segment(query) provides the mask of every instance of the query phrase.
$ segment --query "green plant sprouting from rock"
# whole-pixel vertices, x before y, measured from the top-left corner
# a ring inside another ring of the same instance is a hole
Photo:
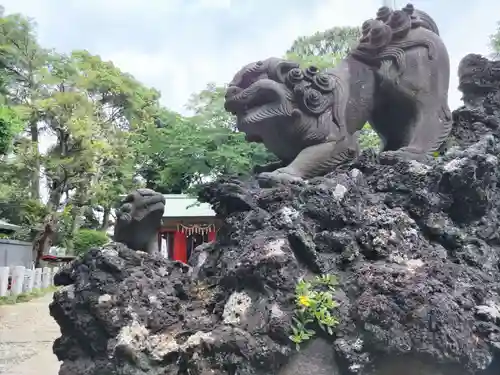
[[[333,329],[339,322],[331,312],[338,306],[337,302],[333,299],[333,293],[337,284],[337,279],[332,275],[323,275],[317,276],[312,280],[301,280],[296,284],[295,297],[296,308],[292,326],[292,335],[289,336],[290,340],[296,344],[297,351],[300,349],[300,344],[312,338],[317,332],[313,327],[318,326],[324,331],[331,335],[333,334]]]

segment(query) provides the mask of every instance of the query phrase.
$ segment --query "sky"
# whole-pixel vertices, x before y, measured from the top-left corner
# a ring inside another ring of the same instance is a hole
[[[190,95],[203,89],[208,82],[227,83],[239,68],[249,62],[272,56],[282,56],[298,36],[308,35],[336,26],[356,26],[373,17],[384,0],[63,0],[5,0],[1,2],[8,14],[19,12],[36,19],[40,43],[45,47],[67,52],[76,49],[85,49],[115,63],[119,68],[132,74],[140,81],[161,91],[163,104],[173,110],[186,114],[185,105]],[[488,40],[500,18],[500,0],[414,0],[413,4],[431,15],[437,23],[451,56],[450,108],[454,109],[461,104],[456,72],[460,59],[468,53],[488,54]],[[397,8],[404,6],[407,1],[396,0]]]

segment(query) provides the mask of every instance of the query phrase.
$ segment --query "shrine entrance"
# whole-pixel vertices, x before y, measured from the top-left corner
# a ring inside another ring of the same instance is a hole
[[[208,232],[207,234],[192,234],[187,237],[187,247],[186,245],[187,259],[189,260],[194,249],[198,246],[204,243],[209,242],[208,236]]]
[[[163,256],[175,260],[187,263],[193,254],[196,247],[204,243],[210,242],[215,240],[217,231],[219,226],[219,221],[215,218],[215,214],[207,204],[201,204],[197,203],[196,199],[183,195],[165,195],[166,202],[162,228],[160,229],[158,238],[159,242],[159,249]]]
[[[216,234],[216,227],[212,224],[194,224],[190,225],[178,224],[175,231],[166,231],[162,230],[159,234],[159,247],[162,254],[170,259],[177,260],[187,263],[196,247],[204,243],[215,240]]]

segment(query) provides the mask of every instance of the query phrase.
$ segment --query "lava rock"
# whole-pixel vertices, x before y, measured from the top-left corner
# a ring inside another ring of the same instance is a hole
[[[500,374],[500,247],[499,224],[500,196],[500,137],[495,126],[500,120],[500,101],[496,102],[500,79],[492,74],[491,63],[471,54],[461,66],[463,90],[467,92],[468,104],[454,112],[455,121],[450,139],[455,143],[427,163],[401,160],[382,165],[372,151],[365,151],[358,159],[340,171],[305,182],[281,183],[262,188],[254,178],[244,181],[228,178],[205,185],[198,198],[211,204],[223,223],[216,242],[197,247],[188,266],[127,248],[114,242],[91,251],[59,272],[56,282],[66,285],[55,293],[50,312],[61,328],[61,336],[54,344],[54,352],[63,363],[59,375],[134,375],[145,374],[200,375],[297,375],[301,374],[370,375],[420,374],[445,375]],[[338,278],[335,313],[339,323],[332,336],[320,333],[297,352],[289,338],[295,306],[295,286],[299,280],[330,273]]]

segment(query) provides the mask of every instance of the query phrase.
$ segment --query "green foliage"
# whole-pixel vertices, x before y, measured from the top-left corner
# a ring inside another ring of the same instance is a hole
[[[291,52],[286,54],[285,58],[296,62],[300,64],[301,68],[305,68],[309,66],[315,66],[321,70],[332,68],[342,59],[341,55],[337,54],[329,54],[317,56],[313,55],[301,55]]]
[[[314,327],[318,327],[330,335],[333,335],[333,329],[338,323],[333,313],[338,304],[334,301],[333,296],[337,282],[336,278],[331,275],[316,276],[312,281],[300,280],[296,286],[295,296],[296,308],[291,329],[293,334],[289,336],[290,340],[296,344],[296,349],[299,350],[301,344],[310,339],[317,333]]]
[[[198,122],[202,123],[207,127],[221,127],[231,129],[235,129],[236,125],[235,118],[226,112],[224,108],[224,99],[226,86],[218,86],[212,82],[207,84],[206,88],[200,92],[191,96],[186,107],[194,113]]]
[[[359,136],[359,140],[360,148],[363,149],[373,148],[374,149],[380,149],[381,145],[381,141],[379,136],[378,135],[371,127],[368,123],[366,124],[365,124],[361,131]]]
[[[11,305],[16,303],[17,301],[17,296],[11,295],[7,296],[0,296],[0,306],[5,305]]]
[[[11,148],[12,141],[15,135],[19,134],[22,130],[23,124],[17,113],[11,108],[7,106],[0,106],[0,155],[6,154]]]
[[[140,172],[147,182],[147,186],[163,193],[186,193],[208,178],[215,178],[222,175],[240,175],[249,174],[255,164],[263,164],[276,159],[261,144],[249,143],[244,139],[244,134],[236,131],[234,118],[224,110],[225,87],[212,84],[207,85],[206,89],[197,94],[191,96],[187,107],[195,113],[190,117],[184,117],[174,112],[163,109],[158,110],[155,123],[151,126],[142,128],[134,141],[140,147],[140,153],[143,159],[142,163],[143,167]]]
[[[105,232],[96,230],[88,229],[81,229],[76,232],[74,237],[73,242],[75,254],[79,255],[86,253],[89,249],[101,246],[109,242],[109,238]]]
[[[497,23],[497,28],[494,34],[490,36],[490,47],[493,53],[492,52],[493,57],[498,58],[500,55],[500,22]]]
[[[331,55],[344,57],[357,42],[361,35],[359,27],[345,27],[334,27],[322,32],[318,32],[310,36],[303,36],[296,39],[287,53],[294,53],[300,56],[326,56]]]
[[[48,213],[47,207],[37,199],[32,199],[29,188],[31,183],[30,174],[33,163],[33,151],[31,143],[22,137],[18,143],[13,147],[9,156],[5,156],[3,161],[0,164],[0,218],[5,219],[11,223],[23,227],[20,231],[14,234],[13,238],[24,240],[31,240],[32,234],[31,230],[39,224]]]

